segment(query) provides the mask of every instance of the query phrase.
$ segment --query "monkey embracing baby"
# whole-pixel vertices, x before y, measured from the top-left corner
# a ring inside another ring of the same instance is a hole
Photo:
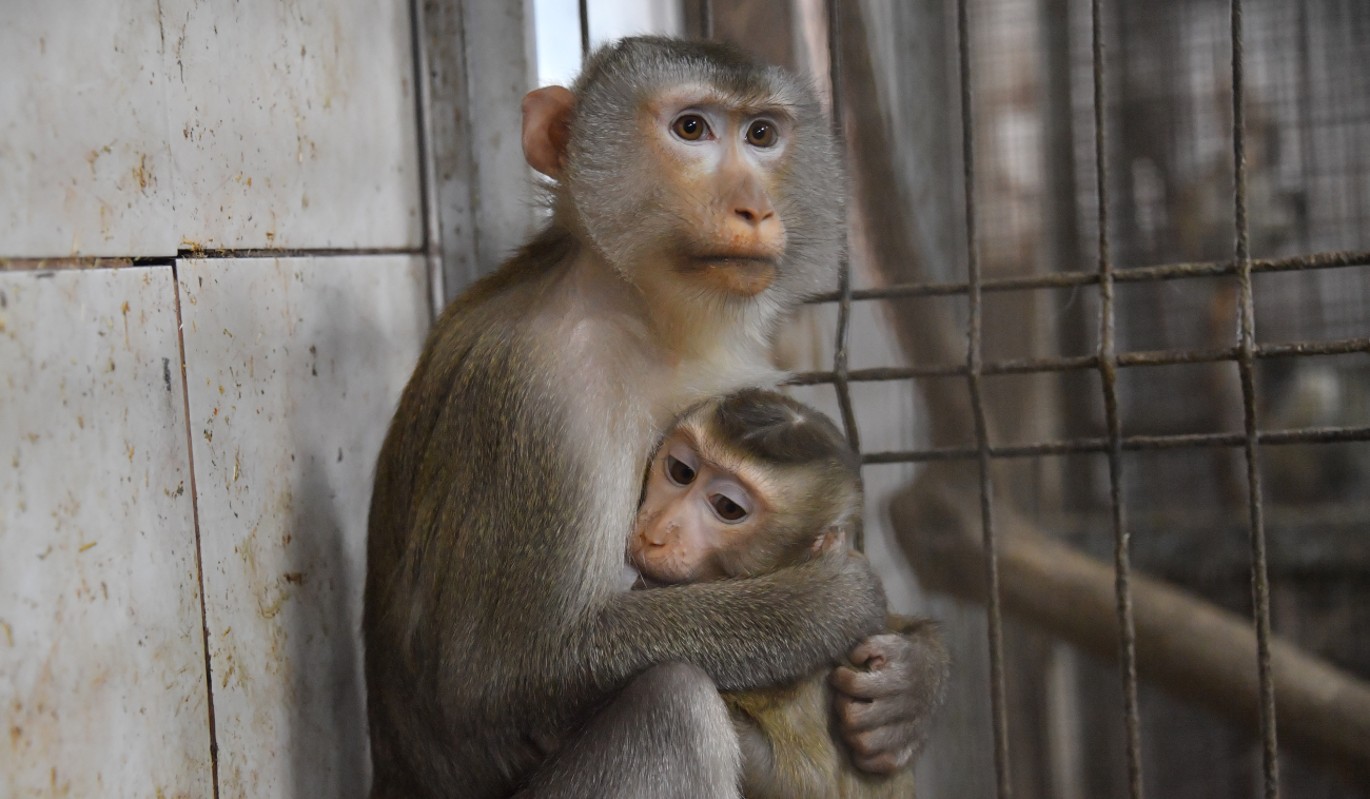
[[[915,667],[928,659],[936,634],[889,634],[881,585],[864,557],[824,555],[751,576],[625,592],[619,584],[626,540],[634,526],[643,476],[660,435],[682,411],[703,399],[780,381],[768,355],[779,324],[803,299],[835,284],[843,227],[843,180],[828,123],[808,84],[722,45],[636,37],[600,49],[589,58],[573,88],[544,87],[525,97],[522,141],[529,165],[553,180],[546,227],[495,272],[466,290],[435,321],[379,453],[369,518],[363,626],[374,799],[508,798],[687,799],[738,797],[745,751],[719,693],[790,684],[849,655],[865,672],[835,670],[836,730],[863,771],[893,773],[912,758],[930,699],[942,690]]]
[[[845,557],[846,543],[863,524],[859,458],[827,417],[785,396],[769,391],[747,389],[701,404],[686,412],[664,439],[648,471],[636,529],[628,545],[629,560],[640,576],[637,588],[756,576],[817,557]],[[906,769],[889,776],[870,775],[853,768],[831,731],[833,696],[826,667],[792,684],[724,693],[744,752],[742,792],[749,799],[912,799],[914,791],[912,772]],[[929,638],[926,658],[914,664],[924,685],[940,685],[946,677],[947,658],[935,638]],[[932,622],[908,619],[901,623],[905,633],[932,633]],[[849,664],[833,673],[835,682],[856,678],[862,673]],[[939,692],[927,696],[929,715]]]

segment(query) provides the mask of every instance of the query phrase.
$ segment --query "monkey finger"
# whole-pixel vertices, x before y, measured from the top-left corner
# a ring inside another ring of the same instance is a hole
[[[829,680],[831,686],[840,694],[856,699],[869,701],[875,697],[871,694],[872,684],[878,682],[870,672],[846,666],[838,666],[832,670]]]
[[[911,751],[906,749],[895,752],[885,752],[869,757],[860,758],[853,756],[853,762],[859,769],[868,773],[879,775],[888,775],[907,767],[912,761]]]
[[[869,637],[852,649],[848,656],[849,660],[855,665],[863,665],[871,669],[879,669],[892,660],[896,660],[899,651],[911,647],[905,637],[897,634],[887,633]]]
[[[833,697],[833,712],[842,728],[848,732],[865,729],[872,729],[882,726],[915,724],[918,720],[917,706],[902,696],[890,696],[884,699],[855,699],[839,694]]]
[[[888,699],[876,701],[854,699],[838,694],[834,701],[834,712],[844,733],[863,731],[885,726],[910,724],[916,720],[909,703]]]
[[[907,765],[912,757],[912,748],[903,742],[908,737],[907,732],[896,727],[883,727],[873,730],[843,736],[849,749],[854,763],[863,770],[874,773],[889,773]]]
[[[906,693],[909,689],[909,681],[891,670],[871,671],[845,666],[839,666],[832,671],[830,678],[831,685],[839,692],[855,699],[870,700],[881,699]]]

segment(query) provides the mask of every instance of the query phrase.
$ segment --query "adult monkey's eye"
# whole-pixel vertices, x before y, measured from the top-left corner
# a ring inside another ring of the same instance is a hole
[[[749,514],[746,509],[726,495],[720,493],[709,496],[709,501],[713,508],[720,518],[726,522],[735,523],[744,519]]]
[[[666,468],[667,474],[671,481],[676,484],[682,486],[686,486],[693,482],[697,472],[692,467],[671,455],[666,455]]]
[[[747,131],[746,140],[754,146],[763,148],[772,147],[776,143],[777,137],[775,125],[770,120],[759,119],[752,122]]]
[[[704,137],[709,130],[708,125],[704,118],[697,114],[683,114],[672,123],[671,130],[678,137],[686,141],[697,141]]]

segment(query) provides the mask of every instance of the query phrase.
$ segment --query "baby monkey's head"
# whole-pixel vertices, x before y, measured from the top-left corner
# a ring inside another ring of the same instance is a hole
[[[757,575],[800,562],[845,541],[860,528],[862,508],[859,459],[830,420],[820,412],[775,392],[749,388],[696,406],[684,413],[663,440],[648,470],[643,500],[628,550],[631,562],[649,582],[671,584]]]

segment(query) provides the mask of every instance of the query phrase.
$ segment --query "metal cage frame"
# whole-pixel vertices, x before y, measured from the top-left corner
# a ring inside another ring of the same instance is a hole
[[[1143,797],[1140,721],[1128,522],[1122,495],[1124,451],[1241,447],[1245,461],[1251,588],[1259,682],[1259,730],[1262,752],[1263,795],[1268,799],[1279,797],[1278,741],[1270,650],[1270,595],[1260,461],[1263,446],[1370,441],[1370,425],[1263,430],[1257,427],[1255,365],[1258,359],[1370,352],[1370,337],[1256,343],[1252,275],[1370,265],[1370,252],[1329,251],[1273,260],[1252,259],[1248,245],[1243,1],[1230,0],[1232,91],[1231,155],[1235,173],[1232,201],[1233,256],[1230,260],[1157,264],[1121,270],[1114,267],[1109,236],[1107,102],[1103,3],[1090,0],[1098,240],[1095,269],[996,279],[982,277],[978,249],[975,148],[968,0],[955,0],[967,275],[966,281],[908,283],[853,291],[849,264],[844,256],[836,290],[810,299],[814,303],[836,303],[838,316],[832,369],[794,374],[791,385],[833,385],[847,437],[866,465],[974,459],[977,463],[986,578],[991,707],[998,797],[1011,797],[1001,602],[990,467],[992,460],[1078,453],[1107,454],[1116,582],[1119,664],[1122,680],[1129,797]],[[1234,361],[1240,373],[1243,432],[1124,436],[1119,415],[1118,370],[1137,367]],[[1217,277],[1237,280],[1239,332],[1232,346],[1220,349],[1175,349],[1118,352],[1115,334],[1115,285]],[[975,442],[962,446],[862,452],[850,390],[850,383],[964,377],[975,422]],[[1101,380],[1107,435],[1001,446],[989,442],[982,382],[986,376],[1035,374],[1096,370]],[[966,296],[968,305],[965,362],[849,370],[848,331],[853,302],[935,296]],[[982,297],[985,293],[1083,287],[1099,288],[1098,347],[1094,355],[985,361],[982,349]],[[842,76],[839,0],[826,0],[834,133],[843,142],[840,84]],[[713,36],[711,1],[698,0],[697,18],[704,36]],[[587,2],[580,0],[582,27],[588,19]]]

